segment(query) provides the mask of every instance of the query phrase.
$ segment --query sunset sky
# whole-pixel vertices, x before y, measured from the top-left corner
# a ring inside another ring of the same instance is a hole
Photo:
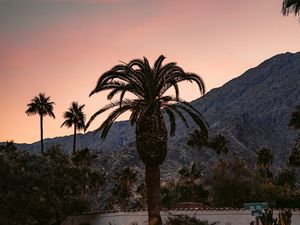
[[[221,86],[228,81],[240,75],[246,70],[279,53],[300,51],[300,24],[297,18],[291,15],[287,17],[281,15],[282,0],[218,0],[214,1],[200,0],[0,0],[0,114],[0,141],[13,140],[18,143],[22,142],[31,143],[39,140],[39,116],[28,117],[25,113],[27,105],[34,96],[43,91],[55,102],[54,112],[57,119],[45,118],[44,132],[45,138],[72,134],[73,129],[59,128],[63,121],[62,115],[72,101],[77,101],[81,104],[86,104],[85,111],[88,117],[107,102],[104,94],[98,94],[89,98],[89,94],[101,74],[120,61],[127,61],[145,56],[152,62],[161,54],[166,56],[166,62],[175,61],[187,71],[198,73],[204,80],[208,90]],[[200,96],[195,85],[182,85],[182,97],[190,101]],[[100,116],[88,130],[94,130],[102,120]]]

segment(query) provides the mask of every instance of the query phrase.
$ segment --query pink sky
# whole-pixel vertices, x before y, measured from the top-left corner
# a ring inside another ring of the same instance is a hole
[[[300,50],[300,24],[295,16],[284,17],[280,12],[282,0],[255,0],[251,1],[229,0],[206,1],[201,0],[53,0],[15,0],[0,0],[0,95],[1,115],[0,141],[13,140],[17,142],[31,143],[39,140],[39,121],[38,116],[29,117],[25,114],[26,106],[34,96],[43,91],[56,103],[55,108],[56,119],[46,118],[44,126],[45,138],[72,134],[73,129],[59,128],[63,121],[62,114],[74,100],[86,105],[85,111],[88,117],[107,102],[104,94],[99,94],[89,98],[88,95],[94,87],[99,76],[118,62],[146,56],[153,62],[161,53],[167,57],[166,62],[175,61],[187,71],[198,73],[204,80],[208,90],[222,85],[228,81],[273,55],[285,52],[296,52]],[[196,86],[187,85],[182,88],[182,97],[190,101],[199,97]],[[102,122],[101,116],[92,125],[89,130],[95,129]]]

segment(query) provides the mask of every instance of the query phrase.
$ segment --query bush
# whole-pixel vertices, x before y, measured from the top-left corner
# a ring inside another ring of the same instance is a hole
[[[185,215],[178,215],[169,217],[168,218],[164,224],[165,225],[199,225],[216,225],[218,222],[209,223],[208,221],[203,221],[198,219],[194,217],[192,217]]]

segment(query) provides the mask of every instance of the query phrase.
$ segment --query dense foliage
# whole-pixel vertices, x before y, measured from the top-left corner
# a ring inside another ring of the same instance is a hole
[[[171,216],[165,221],[164,225],[198,225],[215,225],[219,222],[208,223],[210,222],[206,221],[200,220],[194,217],[192,217],[185,215],[178,215],[174,216]]]
[[[125,210],[125,209],[130,207],[130,199],[132,198],[133,194],[134,184],[136,183],[137,179],[137,172],[134,170],[128,167],[127,167],[122,170],[116,173],[115,179],[115,183],[114,187],[112,191],[112,197],[111,195],[112,204],[116,204],[121,210]]]
[[[6,146],[2,146],[0,150],[0,224],[23,225],[59,225],[69,215],[89,211],[91,207],[88,200],[89,191],[99,186],[103,181],[103,177],[101,172],[92,168],[87,162],[87,157],[75,162],[58,146],[54,146],[48,150],[45,154],[39,155],[33,155],[16,149],[12,143],[7,143]]]

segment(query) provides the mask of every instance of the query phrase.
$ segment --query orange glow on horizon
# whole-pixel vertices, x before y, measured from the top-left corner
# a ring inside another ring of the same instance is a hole
[[[70,105],[73,100],[86,105],[85,112],[88,118],[98,109],[108,103],[104,94],[98,94],[90,98],[88,96],[102,73],[121,61],[127,61],[145,56],[152,62],[161,54],[167,57],[165,62],[175,61],[187,71],[199,74],[205,81],[207,90],[220,86],[270,57],[279,53],[299,51],[300,24],[294,16],[285,17],[280,13],[282,0],[229,1],[179,0],[150,1],[144,0],[58,0],[54,2],[49,0],[25,0],[21,3],[11,4],[17,0],[0,2],[0,94],[1,118],[0,141],[13,140],[18,143],[24,142],[28,143],[39,141],[39,123],[38,116],[29,117],[25,114],[26,106],[34,96],[43,91],[56,103],[54,109],[57,119],[46,118],[44,126],[45,138],[72,134],[73,129],[59,128],[63,121],[62,114]],[[182,85],[182,98],[190,101],[199,97],[196,85]],[[97,128],[101,122],[101,117],[91,125],[90,130]]]

